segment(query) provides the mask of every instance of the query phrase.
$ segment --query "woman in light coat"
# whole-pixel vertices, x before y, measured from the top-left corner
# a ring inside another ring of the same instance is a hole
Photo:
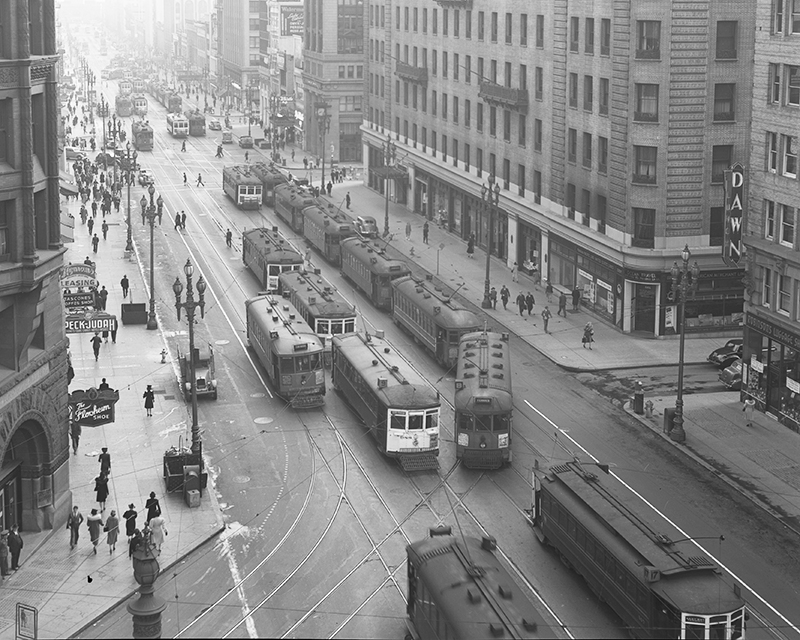
[[[149,526],[151,530],[151,539],[156,548],[160,551],[168,532],[165,525],[165,519],[160,515],[150,519]]]
[[[114,552],[119,533],[119,520],[116,515],[116,511],[112,510],[109,517],[106,522],[105,529],[107,532],[107,543],[109,546],[109,552],[110,554]]]

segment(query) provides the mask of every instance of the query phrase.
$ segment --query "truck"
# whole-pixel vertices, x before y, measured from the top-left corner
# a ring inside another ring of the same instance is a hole
[[[194,360],[197,397],[209,397],[213,400],[217,400],[217,383],[215,376],[214,356],[213,349],[209,344],[194,348]],[[191,368],[191,361],[189,357],[189,348],[188,343],[178,343],[177,351],[178,357],[181,390],[187,402],[191,401],[192,393]]]

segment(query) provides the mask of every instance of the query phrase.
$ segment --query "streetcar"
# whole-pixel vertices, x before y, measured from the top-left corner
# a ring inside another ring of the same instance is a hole
[[[137,121],[132,122],[132,133],[131,137],[133,145],[138,151],[152,151],[153,147],[153,129],[149,122]]]
[[[262,161],[252,163],[253,173],[261,179],[263,187],[262,191],[264,204],[270,206],[274,206],[275,202],[275,190],[278,185],[286,184],[288,181],[287,177],[281,172],[271,163],[268,164]]]
[[[323,346],[316,334],[298,314],[288,301],[267,294],[246,300],[247,336],[250,347],[254,350],[263,366],[277,394],[295,408],[313,408],[324,405],[325,375],[323,364]]]
[[[445,294],[441,287],[435,287],[431,281],[406,276],[392,280],[393,297],[392,316],[394,322],[406,330],[433,355],[437,362],[446,367],[453,367],[458,360],[459,342],[462,335],[479,330],[483,324],[475,314],[453,301],[453,293]]]
[[[330,366],[330,359],[332,336],[355,332],[357,315],[354,307],[339,292],[336,288],[320,275],[319,268],[312,273],[301,271],[289,271],[281,273],[279,277],[279,290],[283,296],[288,298],[301,315],[320,337],[325,348],[326,366]]]
[[[275,201],[274,208],[276,215],[288,224],[296,232],[302,235],[304,234],[304,220],[303,211],[307,208],[316,204],[316,200],[313,193],[310,188],[287,183],[279,185],[275,187]]]
[[[557,638],[560,636],[540,612],[529,595],[521,589],[494,553],[497,547],[495,538],[490,536],[479,538],[452,535],[450,526],[440,526],[429,530],[429,537],[406,546],[408,590],[407,605],[408,622],[414,638],[423,640],[448,638],[464,640],[495,638]]]
[[[188,120],[181,113],[168,113],[166,119],[166,127],[168,132],[174,137],[183,138],[188,136],[189,126]]]
[[[243,262],[257,277],[263,289],[268,292],[278,292],[278,276],[284,271],[301,270],[304,263],[304,257],[298,252],[285,240],[276,227],[271,229],[263,228],[257,228],[243,232]]]
[[[328,204],[328,210],[324,209],[319,203],[303,209],[304,225],[304,236],[328,261],[337,266],[341,264],[341,255],[340,244],[343,239],[356,235],[349,218],[340,212],[336,211],[333,204]]]
[[[168,92],[164,105],[167,109],[168,113],[180,114],[182,109],[182,99],[179,95],[174,93]]]
[[[374,335],[358,333],[334,336],[332,347],[332,387],[342,394],[376,440],[380,452],[399,461],[405,471],[432,469],[438,468],[440,405],[439,394],[430,384],[384,337],[379,329]]]
[[[125,96],[131,94],[133,87],[132,82],[128,79],[120,79],[118,83],[119,94]]]
[[[129,96],[120,94],[115,97],[115,110],[117,117],[127,117],[131,116],[132,110],[132,101]]]
[[[410,270],[405,262],[391,259],[386,255],[382,245],[379,241],[369,242],[357,237],[353,237],[343,240],[340,245],[342,259],[341,266],[341,273],[359,288],[378,309],[391,310],[392,306],[392,293],[391,280],[410,275]]]
[[[204,115],[198,110],[193,111],[187,111],[185,115],[189,123],[189,136],[206,136],[206,120]]]
[[[256,176],[251,173],[248,165],[236,165],[223,168],[223,190],[237,205],[240,209],[259,209],[262,201],[262,183]]]
[[[641,502],[618,479],[589,471],[577,458],[544,469],[534,460],[531,523],[540,542],[554,546],[564,562],[582,576],[593,591],[617,613],[633,637],[736,640],[745,637],[748,614],[737,584],[731,587],[723,578],[718,567],[671,523]],[[609,467],[597,465],[607,474]]]
[[[131,96],[133,105],[133,113],[142,117],[146,115],[148,111],[148,103],[146,98],[144,94],[140,93],[136,93]]]
[[[133,91],[137,93],[142,93],[145,89],[145,81],[140,78],[134,78],[131,82]]]
[[[509,334],[485,331],[463,334],[459,344],[454,396],[456,457],[462,460],[466,467],[476,469],[496,469],[512,462],[511,442],[513,405],[512,376],[510,361]]]

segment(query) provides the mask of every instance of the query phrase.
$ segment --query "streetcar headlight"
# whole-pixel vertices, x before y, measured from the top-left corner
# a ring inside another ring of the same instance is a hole
[[[459,433],[458,436],[458,440],[457,442],[459,446],[463,446],[465,447],[469,445],[469,437],[467,433]]]
[[[509,444],[509,436],[506,432],[506,434],[499,434],[498,437],[498,447],[501,448],[507,448]]]

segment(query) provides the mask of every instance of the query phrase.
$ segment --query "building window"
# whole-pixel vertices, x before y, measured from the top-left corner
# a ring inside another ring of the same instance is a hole
[[[442,92],[441,101],[441,108],[442,118],[447,121],[448,115],[448,94]]]
[[[469,144],[465,143],[464,146],[464,170],[469,172],[470,164],[470,160],[471,158],[470,153],[471,149]]]
[[[793,247],[794,243],[795,229],[795,219],[796,211],[794,207],[784,204],[780,204],[781,216],[780,244],[790,247]]]
[[[544,47],[544,15],[538,14],[536,17],[536,47],[540,49]]]
[[[494,105],[490,105],[489,109],[490,129],[489,134],[494,137],[496,136],[497,122],[497,109]]]
[[[469,99],[465,99],[464,104],[464,124],[467,129],[471,126],[471,102]]]
[[[769,88],[768,102],[775,104],[780,104],[781,98],[781,81],[780,64],[770,63],[768,68],[770,81]]]
[[[570,107],[577,108],[578,98],[578,73],[569,73],[568,96],[568,102]]]
[[[467,10],[465,14],[465,36],[468,40],[472,38],[472,10]],[[469,163],[469,159],[467,156],[466,162],[467,166]]]
[[[418,101],[418,87],[415,83],[412,86],[412,106],[415,110],[417,109]]]
[[[600,54],[603,56],[610,56],[611,28],[611,20],[606,18],[601,20],[600,45]]]
[[[438,30],[438,11],[435,7],[432,11],[432,34],[437,36]]]
[[[770,307],[772,303],[772,272],[770,268],[762,267],[763,278],[762,281],[762,306]]]
[[[777,302],[778,306],[778,311],[788,316],[791,309],[791,284],[792,282],[790,277],[785,275],[778,275],[778,294],[779,294]]]
[[[472,75],[471,66],[471,55],[465,55],[464,76],[464,80],[466,84],[471,84],[471,73]]]
[[[585,23],[585,53],[590,54],[594,54],[594,36],[595,22],[593,18],[586,18]]]
[[[458,53],[453,53],[453,78],[455,81],[459,81],[459,76],[460,62]]]
[[[413,10],[413,15],[412,24],[413,32],[416,33],[418,32],[418,8],[414,7]]]
[[[452,120],[456,125],[459,121],[459,99],[457,96],[453,96],[452,101]]]
[[[537,118],[534,122],[534,150],[540,152],[542,151],[543,123],[542,120]]]
[[[520,15],[520,46],[527,46],[528,32],[528,14],[524,13]]]
[[[535,203],[540,204],[541,202],[542,180],[542,175],[540,171],[534,169],[533,176],[533,183],[534,199]]]
[[[737,59],[737,41],[738,21],[717,21],[716,48],[716,59],[722,60]]]
[[[784,16],[783,9],[784,0],[773,0],[772,23],[772,33],[782,33],[783,31]]]
[[[9,131],[12,125],[10,119],[12,100],[9,98],[0,100],[0,161],[6,162],[10,162],[9,135]]]
[[[493,153],[489,153],[489,172],[491,176],[497,176],[496,167],[496,155]]]
[[[422,32],[423,34],[427,34],[428,26],[428,10],[427,8],[423,8],[422,17]]]
[[[523,196],[525,195],[526,184],[525,183],[526,178],[525,169],[525,165],[522,164],[518,164],[518,175],[517,179],[518,189],[518,195]]]
[[[792,136],[786,135],[782,135],[783,159],[783,172],[782,170],[783,176],[795,178],[797,177],[797,152],[795,138]]]
[[[427,90],[424,88],[422,88],[421,95],[421,109],[423,113],[427,113]]]
[[[791,2],[790,27],[790,32],[793,34],[800,33],[800,0],[787,0]]]
[[[511,114],[510,110],[505,109],[503,112],[503,137],[504,141],[509,142],[511,141]]]
[[[570,43],[570,51],[578,53],[579,49],[579,17],[570,17],[570,31],[569,35]]]
[[[583,133],[583,166],[586,168],[591,169],[592,165],[592,133]]]
[[[767,132],[767,154],[768,172],[777,173],[779,161],[778,138],[778,134],[775,132]]]
[[[776,221],[776,203],[773,201],[765,199],[764,202],[764,217],[765,223],[764,234],[766,239],[774,240]]]
[[[583,219],[583,224],[586,226],[590,226],[591,208],[591,192],[586,189],[582,189],[582,195],[581,212],[584,214]]]
[[[636,106],[634,116],[634,120],[640,122],[658,122],[659,85],[655,84],[635,84]]]
[[[483,167],[483,151],[479,146],[476,150],[476,173],[478,178],[482,177]]]
[[[451,152],[452,162],[453,166],[457,166],[458,162],[458,143],[457,139],[453,138],[451,142]]]
[[[478,15],[478,25],[477,29],[478,35],[478,40],[483,41],[485,37],[484,13],[484,12],[479,10]]]
[[[448,75],[448,52],[443,50],[442,55],[442,77],[447,79]]]
[[[493,84],[497,84],[497,60],[493,58],[490,62],[490,79]]]
[[[786,98],[786,104],[793,106],[800,106],[800,66],[785,65],[786,75],[786,85],[787,89]]]
[[[728,170],[732,163],[733,145],[715,145],[712,149],[712,168],[711,183],[721,183],[724,179],[724,172]]]
[[[437,106],[437,92],[436,90],[432,90],[431,99],[431,114],[436,117],[438,111]]]
[[[715,84],[714,107],[714,122],[733,121],[735,117],[734,101],[736,84],[732,83],[720,83]]]
[[[477,105],[476,120],[476,127],[479,132],[483,132],[483,103],[478,101]]]
[[[657,162],[657,147],[643,146],[634,146],[634,165],[633,182],[639,184],[656,184]]]
[[[404,30],[407,31],[409,30],[409,8],[405,6],[404,11]]]
[[[599,135],[598,140],[598,172],[605,174],[607,173],[608,157],[608,138]]]
[[[508,88],[512,86],[512,62],[504,62],[504,86]]]
[[[0,204],[0,262],[7,261],[11,252],[9,244],[10,239],[9,226],[9,218],[8,211],[11,207],[8,205],[13,203],[13,201],[2,201]]]
[[[607,201],[606,197],[601,195],[597,195],[596,200],[597,205],[596,210],[597,208],[596,214],[598,222],[597,230],[601,233],[605,233],[606,216],[607,208]]]
[[[442,11],[442,34],[445,38],[449,35],[448,30],[449,32],[449,10],[445,8]],[[446,148],[442,151],[446,154]]]
[[[543,67],[535,67],[535,99],[541,101],[543,94]]]
[[[722,246],[724,241],[725,229],[725,207],[711,207],[710,211],[709,246]]]
[[[636,58],[641,59],[660,59],[660,39],[661,21],[642,20],[637,22],[637,43]]]
[[[403,83],[403,100],[404,106],[408,107],[409,105],[409,84],[406,80]]]
[[[632,247],[654,249],[655,225],[655,209],[643,208],[633,208],[634,218],[634,229],[632,241]]]
[[[435,77],[438,73],[438,53],[436,49],[432,49],[431,54],[431,59],[432,65],[431,72]]]
[[[510,45],[512,44],[512,32],[513,28],[512,23],[512,14],[507,12],[505,15],[505,44]]]
[[[343,65],[339,65],[338,68],[338,77],[343,79],[344,77],[345,79],[345,66]]]
[[[455,38],[460,38],[460,10],[454,8],[453,15],[453,33]]]
[[[584,75],[583,106],[583,110],[591,112],[593,109],[593,77],[589,75]]]
[[[491,43],[497,43],[498,39],[498,12],[491,12]]]
[[[575,185],[571,183],[567,183],[566,196],[566,200],[565,204],[568,210],[567,212],[569,219],[574,219],[574,215],[576,206],[576,189]]]
[[[609,80],[606,78],[599,78],[599,111],[600,115],[608,115],[609,109]]]
[[[503,181],[504,183],[503,188],[507,191],[510,187],[510,161],[507,159],[503,159]]]
[[[576,163],[577,151],[577,130],[572,128],[568,129],[568,138],[567,149],[568,161],[572,163]]]

